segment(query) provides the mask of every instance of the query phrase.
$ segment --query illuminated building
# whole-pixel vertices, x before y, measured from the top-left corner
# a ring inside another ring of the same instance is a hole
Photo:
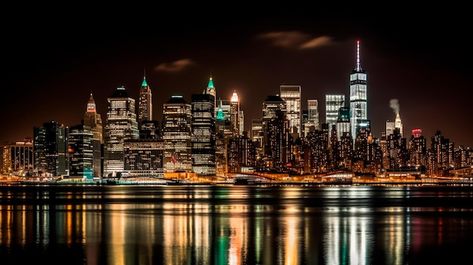
[[[182,96],[172,96],[167,103],[163,104],[163,115],[164,119],[163,123],[164,157],[164,172],[192,172],[192,158],[191,151],[192,147],[191,136],[191,124],[192,118],[191,109],[191,105],[186,102]]]
[[[387,137],[392,134],[393,134],[393,132],[395,128],[395,122],[389,120],[387,121],[386,122],[386,126],[385,133],[386,137]]]
[[[66,156],[67,134],[67,127],[54,121],[43,123],[43,127],[34,127],[34,136],[33,140],[35,173],[41,176],[56,176],[67,175],[68,165]]]
[[[326,123],[329,125],[329,129],[331,129],[332,125],[335,125],[338,119],[339,113],[340,108],[344,107],[345,101],[345,95],[327,95],[325,96],[326,104]]]
[[[339,153],[338,156],[340,160],[338,166],[338,168],[345,169],[351,169],[353,156],[353,140],[350,132],[345,132],[341,135],[340,140],[338,146]]]
[[[162,140],[152,139],[141,139],[137,140],[127,140],[124,144],[124,175],[128,177],[163,177],[163,165],[164,143]]]
[[[284,169],[290,155],[288,144],[289,144],[289,125],[286,116],[286,103],[280,96],[268,96],[263,103],[263,117],[262,121],[263,125],[263,139],[264,167],[268,170],[275,170],[280,171]]]
[[[431,143],[431,153],[433,157],[433,163],[432,167],[433,171],[439,173],[448,169],[454,167],[454,158],[453,160],[454,152],[454,147],[453,142],[443,136],[438,130],[432,138]]]
[[[217,108],[217,100],[216,89],[214,85],[213,79],[214,78],[210,77],[206,89],[204,89],[204,93],[202,94],[208,94],[213,96],[214,98],[214,104],[213,102],[214,108]],[[216,110],[215,111],[216,113]]]
[[[301,117],[301,85],[280,85],[280,96],[286,103],[286,116],[289,123],[289,133],[296,133],[300,135],[302,134]]]
[[[338,140],[339,142],[341,140],[341,136],[345,134],[345,133],[349,133],[351,136],[350,121],[350,112],[348,107],[341,107],[340,109],[339,107],[338,115],[336,123],[336,127]]]
[[[395,121],[394,123],[394,127],[398,129],[399,129],[401,136],[403,136],[403,127],[399,112],[396,115]]]
[[[152,112],[152,92],[146,80],[146,76],[144,76],[143,79],[140,90],[139,91],[139,96],[138,117],[138,121],[140,125],[145,121],[149,121],[153,119]]]
[[[232,137],[231,124],[229,117],[229,104],[223,104],[223,100],[219,100],[219,104],[216,113],[216,149],[215,153],[216,167],[216,174],[219,176],[224,176],[228,172],[227,161],[227,156],[228,138]]]
[[[2,167],[0,173],[8,175],[23,176],[31,174],[33,171],[34,166],[33,153],[33,144],[31,140],[27,140],[23,141],[20,141],[2,146],[1,149],[2,156],[1,157]]]
[[[135,100],[128,96],[124,86],[117,88],[112,95],[107,100],[109,104],[105,129],[104,158],[104,177],[112,177],[122,173],[124,169],[124,162],[123,158],[124,144],[124,140],[134,140],[139,138],[138,126],[135,111]]]
[[[316,100],[307,100],[308,107],[307,111],[303,111],[303,132],[304,137],[306,137],[308,133],[308,132],[319,129],[319,118],[318,105],[318,101]],[[306,114],[307,116],[304,115]]]
[[[254,119],[253,121],[252,119],[251,130],[251,138],[256,148],[256,159],[259,160],[263,157],[263,139],[264,137],[262,120],[260,119]]]
[[[462,168],[466,167],[470,165],[469,160],[470,155],[471,151],[468,147],[465,147],[460,145],[460,146],[457,147],[454,152],[455,168]]]
[[[192,98],[192,162],[193,160],[192,168],[194,172],[200,175],[216,175],[216,170],[215,154],[216,152],[216,128],[215,117],[214,96],[210,94],[193,94]]]
[[[420,129],[413,129],[409,143],[409,158],[410,156],[409,163],[410,167],[412,167],[416,169],[420,169],[424,168],[427,164],[427,143],[426,139],[422,134],[422,130]]]
[[[324,123],[321,130],[316,130],[309,132],[306,138],[309,160],[310,173],[320,173],[327,172],[329,168],[329,152],[328,148],[329,134],[328,124]]]
[[[232,129],[233,136],[234,135],[240,135],[240,104],[238,94],[234,91],[231,98],[230,103],[230,118]]]
[[[389,170],[395,170],[406,169],[408,161],[408,153],[406,139],[401,136],[399,128],[395,128],[392,134],[389,135],[387,139],[388,152],[389,162]]]
[[[93,165],[94,161],[94,147],[93,143],[94,135],[90,128],[84,125],[77,125],[73,126],[69,129],[67,145],[67,150],[69,162],[69,177],[77,177],[85,179],[92,179],[94,175]]]
[[[356,59],[356,63],[355,67],[350,75],[350,101],[351,123],[352,135],[356,140],[356,136],[357,129],[361,123],[368,119],[367,106],[367,75],[364,69],[362,69],[360,61],[360,41],[357,41]]]
[[[234,173],[253,171],[256,164],[256,150],[254,142],[249,138],[246,132],[241,136],[233,137],[229,139],[228,148],[228,168],[229,172]]]
[[[139,139],[144,140],[156,140],[161,139],[160,125],[158,121],[150,120],[146,120],[141,123],[139,131]]]
[[[361,161],[364,165],[364,163],[367,159],[368,153],[368,137],[370,136],[371,132],[371,128],[370,121],[366,120],[364,120],[359,123],[356,129],[356,134],[355,132],[356,137],[355,139],[354,152],[353,157],[355,161]]]
[[[245,130],[244,125],[245,125],[244,122],[244,111],[240,109],[239,114],[239,123],[238,121],[239,127],[239,134],[242,135]]]
[[[102,177],[102,153],[103,135],[103,131],[101,115],[96,111],[96,104],[92,94],[91,93],[87,105],[86,111],[83,118],[83,125],[89,128],[93,134],[92,142],[93,150],[93,175],[97,177]]]

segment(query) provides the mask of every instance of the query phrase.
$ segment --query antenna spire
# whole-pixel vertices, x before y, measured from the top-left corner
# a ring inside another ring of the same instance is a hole
[[[356,50],[357,48],[356,53],[356,71],[361,71],[360,56],[360,40],[357,40],[356,45],[357,45]]]

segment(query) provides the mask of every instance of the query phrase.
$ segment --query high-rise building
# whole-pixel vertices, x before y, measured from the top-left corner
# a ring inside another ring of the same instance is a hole
[[[264,132],[263,141],[264,167],[269,170],[276,170],[280,171],[285,169],[287,161],[288,161],[290,156],[289,137],[289,124],[286,115],[286,103],[280,96],[268,96],[263,103],[263,117],[262,121],[263,127],[263,134]]]
[[[386,122],[386,127],[385,132],[386,138],[390,136],[389,135],[393,134],[395,127],[395,122],[389,120],[387,121]]]
[[[240,135],[240,104],[238,94],[234,91],[231,98],[230,103],[230,118],[232,129],[233,135]]]
[[[204,93],[202,94],[209,94],[213,96],[214,98],[214,108],[217,108],[217,100],[216,89],[214,85],[213,79],[214,78],[210,77],[206,88],[204,89]],[[216,113],[216,110],[215,111]]]
[[[2,167],[0,173],[7,175],[21,176],[32,175],[34,167],[33,152],[33,144],[30,138],[25,140],[2,146],[0,150],[2,154],[1,158]]]
[[[135,100],[129,96],[124,86],[117,88],[112,95],[112,96],[107,99],[109,104],[105,129],[104,160],[104,177],[110,177],[122,174],[124,167],[124,144],[125,140],[136,140],[139,136],[138,125],[135,112]]]
[[[260,119],[254,119],[253,121],[252,119],[251,130],[251,138],[255,146],[256,150],[256,159],[259,160],[263,157],[263,139],[264,137],[262,120]]]
[[[103,129],[101,115],[97,113],[95,100],[94,99],[92,93],[91,93],[88,101],[86,111],[83,118],[83,125],[89,128],[93,135],[92,141],[93,153],[93,175],[97,177],[102,177],[102,155],[103,133]]]
[[[243,133],[245,130],[244,121],[245,123],[244,118],[244,111],[240,109],[239,116],[239,131],[240,135],[243,135]]]
[[[309,132],[306,138],[308,153],[310,173],[318,173],[327,172],[329,169],[329,149],[328,151],[329,133],[328,124],[324,123],[321,127],[321,130],[316,130]]]
[[[234,173],[253,171],[256,164],[256,149],[254,143],[248,136],[245,131],[244,134],[240,136],[233,137],[229,139],[228,148],[228,162],[229,172]]]
[[[228,161],[227,157],[228,153],[227,151],[228,145],[228,139],[232,137],[232,128],[230,118],[230,105],[223,102],[223,100],[219,100],[219,104],[217,108],[216,115],[216,150],[215,154],[216,168],[216,174],[219,176],[225,176],[228,171]]]
[[[140,90],[139,91],[139,96],[138,117],[138,121],[140,125],[145,121],[149,121],[153,119],[152,110],[152,92],[146,80],[146,76],[144,76],[143,79]]]
[[[361,68],[360,57],[360,41],[357,41],[356,52],[356,63],[355,67],[350,75],[350,102],[351,122],[352,136],[356,139],[356,131],[360,124],[364,121],[368,119],[367,104],[367,75],[365,70]]]
[[[336,126],[338,141],[340,141],[342,136],[346,133],[349,133],[351,136],[350,119],[350,112],[348,107],[341,107],[338,113],[338,117],[336,122]]]
[[[34,136],[33,140],[34,154],[35,174],[42,176],[56,176],[67,175],[68,167],[68,162],[66,156],[67,134],[68,129],[65,126],[54,121],[44,123],[42,127],[34,128]]]
[[[301,117],[301,85],[280,85],[280,96],[286,103],[286,116],[289,123],[289,133],[297,133],[300,135],[302,134]]]
[[[191,105],[186,102],[182,96],[172,96],[163,106],[163,129],[164,151],[164,172],[192,172],[192,158],[191,151],[192,147],[191,130],[192,115],[191,112]]]
[[[93,143],[94,135],[89,127],[81,124],[81,125],[72,126],[69,130],[68,137],[67,150],[69,162],[69,177],[77,177],[89,180],[93,179],[94,173],[93,162],[94,164],[94,148]]]
[[[124,146],[124,174],[128,177],[134,177],[159,178],[163,177],[163,167],[164,145],[163,141],[158,139],[148,138],[149,139],[129,140],[125,141]]]
[[[426,138],[422,134],[422,130],[418,128],[413,129],[409,143],[409,166],[412,168],[424,170],[427,165],[427,145]]]
[[[303,128],[304,126],[303,133],[304,137],[306,137],[309,131],[318,130],[320,126],[319,122],[318,101],[314,99],[311,100],[307,100],[308,109],[307,110],[307,116],[305,120],[303,117]]]
[[[215,159],[216,151],[216,130],[214,101],[214,96],[210,94],[194,94],[192,97],[192,164],[193,173],[194,172],[200,175],[216,175],[216,163]]]
[[[141,124],[139,132],[139,139],[144,140],[156,140],[161,139],[161,136],[160,125],[158,121],[151,120],[149,121],[143,121]]]
[[[445,170],[447,170],[454,167],[454,147],[453,142],[443,136],[438,130],[432,138],[431,143],[431,149],[433,157],[433,163],[434,161],[433,170],[435,172],[440,173]]]
[[[326,104],[326,123],[328,124],[329,128],[329,135],[332,128],[332,126],[337,124],[339,113],[340,108],[344,107],[345,103],[345,95],[336,95],[334,94],[330,95],[330,94],[325,96]]]
[[[399,112],[398,111],[395,118],[394,127],[398,129],[399,129],[401,136],[403,136],[403,127]]]

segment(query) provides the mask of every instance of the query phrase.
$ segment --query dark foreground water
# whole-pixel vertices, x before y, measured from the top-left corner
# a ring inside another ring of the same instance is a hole
[[[0,264],[239,264],[470,264],[473,257],[473,187],[243,187],[119,187],[0,187]]]

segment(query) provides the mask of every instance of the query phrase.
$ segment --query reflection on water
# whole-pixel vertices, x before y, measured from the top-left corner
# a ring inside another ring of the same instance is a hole
[[[436,262],[469,257],[468,246],[473,242],[473,194],[468,187],[432,188],[368,187],[313,188],[201,187],[0,187],[0,257],[3,264],[45,263],[98,264],[323,264],[396,264]]]

